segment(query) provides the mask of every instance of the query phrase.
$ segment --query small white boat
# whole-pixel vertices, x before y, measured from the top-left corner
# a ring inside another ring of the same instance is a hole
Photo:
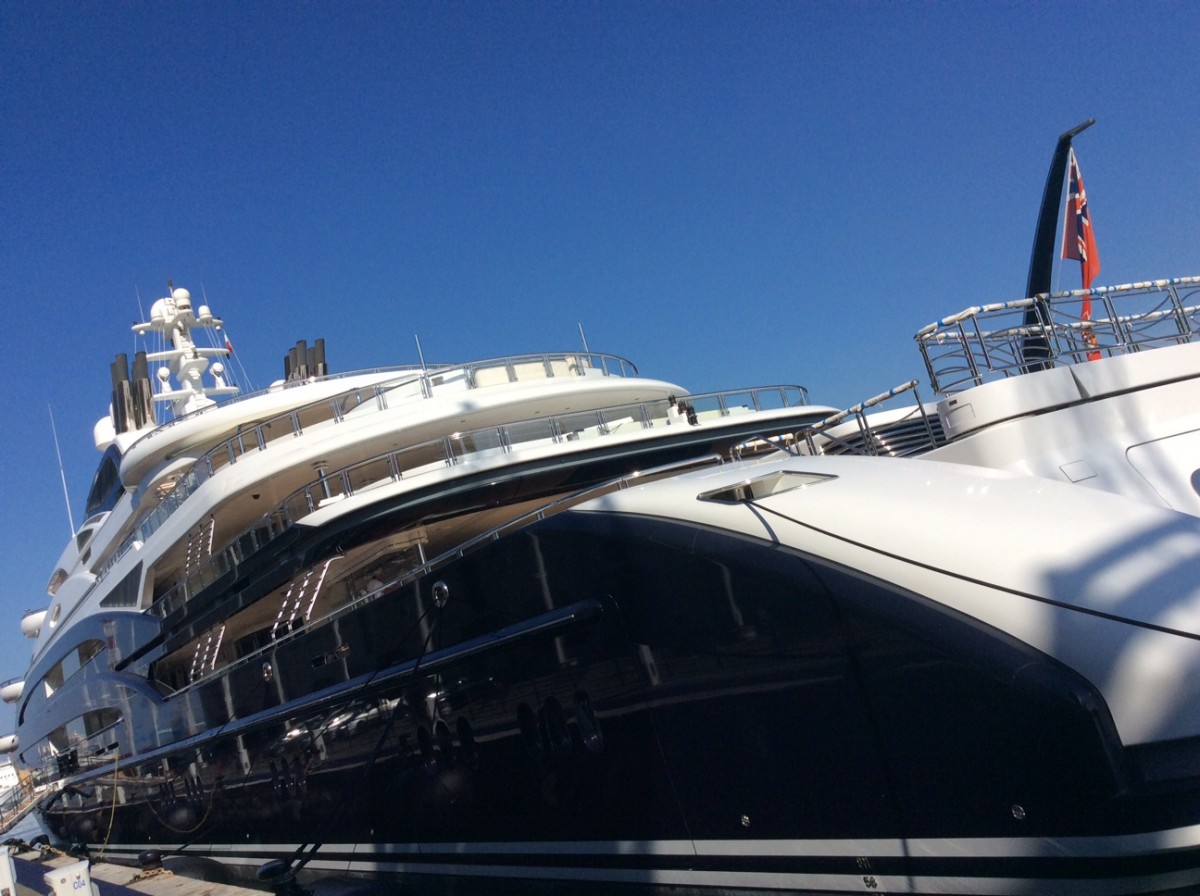
[[[39,635],[46,616],[46,609],[39,610],[28,610],[23,616],[21,622],[21,630],[23,635],[28,638],[37,638]]]
[[[0,699],[7,703],[14,703],[19,700],[23,692],[24,683],[22,679],[16,678],[6,681],[0,685]]]

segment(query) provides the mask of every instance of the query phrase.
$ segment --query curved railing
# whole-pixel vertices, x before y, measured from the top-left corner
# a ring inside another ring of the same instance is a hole
[[[590,485],[569,494],[552,498],[545,503],[502,522],[455,545],[432,558],[421,556],[417,562],[385,583],[379,583],[373,590],[363,592],[319,619],[309,620],[305,626],[294,629],[226,665],[191,681],[182,690],[194,688],[212,679],[229,675],[235,670],[262,659],[284,644],[307,634],[312,628],[346,616],[360,607],[439,569],[483,545],[596,497],[692,469],[723,463],[723,459],[715,455],[706,455],[684,461],[675,462],[647,470],[624,474],[604,482]]]
[[[667,424],[673,417],[669,398],[617,406],[550,417],[541,417],[449,435],[369,458],[335,471],[330,471],[300,488],[213,555],[182,582],[155,600],[150,611],[162,618],[182,607],[189,597],[216,581],[306,516],[320,508],[378,486],[476,460],[506,455],[540,445],[604,438]],[[807,391],[798,386],[771,386],[686,396],[699,423],[740,413],[751,413],[807,405]],[[685,418],[675,417],[677,424],[686,424]]]
[[[188,497],[220,469],[250,451],[262,451],[282,439],[301,435],[305,428],[387,410],[392,405],[429,398],[443,389],[472,389],[565,376],[637,376],[637,367],[625,358],[602,353],[576,352],[516,355],[461,364],[422,368],[396,368],[405,372],[396,378],[361,386],[285,411],[229,438],[209,450],[180,475],[169,492],[96,572],[99,582],[138,540],[144,543],[181,507]],[[140,442],[161,430],[143,436]],[[251,396],[244,396],[232,401],[240,401]]]
[[[400,365],[357,370],[277,383],[260,390],[235,396],[163,422],[136,440],[131,448],[152,439],[179,423],[212,411],[219,407],[225,407],[267,394],[314,383],[392,372],[404,374],[400,379],[411,379],[418,375],[434,378],[448,371],[465,370],[469,372],[495,368],[515,369],[527,362],[542,359],[588,359],[591,366],[602,371],[606,375],[637,376],[637,368],[632,362],[619,356],[584,351],[572,352],[516,355],[463,363],[452,363],[417,365]]]
[[[904,457],[923,453],[946,442],[940,421],[920,399],[916,380],[912,380],[828,417],[796,433],[796,443],[803,443],[806,454],[852,454],[874,456]],[[910,391],[915,405],[881,413],[868,413],[899,396],[906,396]]]
[[[153,439],[178,424],[222,408],[278,391],[301,387],[316,382],[323,382],[359,376],[392,372],[412,374],[421,372],[435,371],[443,367],[452,368],[458,365],[435,365],[423,367],[416,365],[397,365],[385,367],[372,368],[325,375],[321,377],[277,382],[265,388],[225,398],[212,404],[161,422],[138,438],[129,450]]]
[[[940,394],[946,395],[987,382],[1063,364],[1071,364],[1194,341],[1200,333],[1200,278],[1188,277],[1071,291],[970,308],[925,327],[915,335],[934,389]],[[1085,313],[1085,303],[1090,303],[1090,313]]]

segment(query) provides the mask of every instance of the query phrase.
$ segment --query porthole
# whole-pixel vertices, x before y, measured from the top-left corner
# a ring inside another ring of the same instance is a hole
[[[55,603],[51,609],[51,613],[49,623],[51,627],[55,626],[61,617],[62,607],[61,603]]]

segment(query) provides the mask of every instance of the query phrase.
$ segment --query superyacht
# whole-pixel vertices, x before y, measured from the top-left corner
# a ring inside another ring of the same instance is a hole
[[[175,288],[133,329],[162,345],[111,364],[111,407],[93,431],[101,457],[83,521],[50,575],[48,602],[21,621],[34,646],[29,671],[0,690],[17,708],[17,730],[2,742],[39,789],[34,811],[52,837],[131,864],[150,852],[185,856],[279,888],[350,878],[435,892],[754,893],[1167,893],[1200,889],[1200,523],[1183,465],[1199,429],[1194,280],[1149,283],[1103,293],[1103,311],[1084,322],[1058,318],[1078,297],[1035,296],[1015,308],[974,308],[926,334],[952,361],[931,374],[971,386],[889,422],[926,430],[932,449],[886,451],[888,433],[836,417],[793,385],[694,395],[610,355],[570,352],[332,375],[321,342],[292,348],[282,380],[260,394],[236,395],[219,318]],[[1124,296],[1150,297],[1159,307],[1128,323]],[[976,322],[1005,312],[1021,320],[985,334]],[[1149,487],[1115,465],[1122,454]],[[1016,346],[1001,370],[996,345]]]

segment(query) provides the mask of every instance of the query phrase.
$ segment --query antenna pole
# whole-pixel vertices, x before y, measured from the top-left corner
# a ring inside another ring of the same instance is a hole
[[[586,354],[590,355],[590,349],[588,345],[584,329],[581,323],[577,323],[577,325],[585,353]]]
[[[51,406],[48,404],[48,409],[59,468],[68,518],[72,537],[77,533],[74,525],[66,479],[62,461],[60,448],[55,425]]]
[[[414,338],[422,371],[425,372],[427,369],[419,338],[415,333]]]

